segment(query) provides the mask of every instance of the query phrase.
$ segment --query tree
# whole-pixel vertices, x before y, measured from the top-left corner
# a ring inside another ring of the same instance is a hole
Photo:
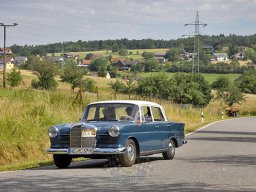
[[[107,66],[107,60],[103,57],[99,57],[101,58],[96,58],[96,59],[92,61],[91,65],[89,65],[89,69],[92,71],[99,71],[101,65],[102,66]]]
[[[131,94],[135,93],[137,87],[133,79],[129,78],[127,82],[126,81],[126,85],[122,88],[124,89],[120,91],[127,94],[128,94],[129,100],[131,95]]]
[[[243,101],[245,101],[245,97],[237,86],[233,83],[229,86],[229,87],[221,89],[218,90],[216,94],[216,100],[219,100],[223,102],[230,107],[237,103],[238,104]]]
[[[33,79],[31,84],[33,88],[40,89],[52,90],[56,89],[57,85],[57,81],[53,77],[59,73],[57,64],[52,62],[48,60],[43,60],[45,61],[41,61],[37,64],[36,71],[36,76],[38,77],[37,81],[36,79]]]
[[[242,92],[247,93],[256,94],[256,70],[254,69],[255,70],[247,71],[246,71],[239,77],[235,81],[238,86],[241,90]]]
[[[212,88],[215,89],[222,89],[227,88],[229,87],[231,83],[229,79],[226,77],[222,75],[218,77],[212,84]]]
[[[154,53],[150,52],[143,52],[142,55],[145,60],[146,60],[150,59],[154,57]]]
[[[231,44],[229,47],[228,53],[229,57],[233,56],[238,52],[238,48],[235,44]]]
[[[173,48],[169,50],[166,52],[166,58],[170,61],[180,61],[181,59],[180,54],[180,50],[177,48]]]
[[[171,83],[169,83],[171,91],[170,92],[170,97],[175,103],[186,104],[191,104],[195,106],[199,106],[202,107],[208,105],[212,98],[211,91],[211,87],[201,74],[175,73],[173,77],[171,79]]]
[[[118,52],[119,55],[122,56],[126,56],[128,53],[127,49],[120,49]]]
[[[67,60],[67,61],[64,67],[63,73],[60,78],[61,78],[61,81],[66,82],[71,84],[71,89],[74,91],[75,88],[80,87],[80,85],[84,75],[87,73],[87,70],[85,69],[78,68],[75,60]]]
[[[119,47],[116,41],[112,46],[112,52],[118,52],[119,51]]]
[[[117,79],[114,83],[112,82],[109,83],[110,88],[113,90],[112,94],[114,95],[114,99],[116,99],[117,92],[118,93],[122,93],[124,89],[125,86],[124,83],[118,80]]]
[[[100,65],[98,72],[98,76],[101,77],[105,77],[107,74],[107,64],[104,64]]]
[[[159,67],[159,61],[158,60],[154,58],[151,58],[145,61],[145,71],[148,72],[153,71],[157,71],[157,70]]]
[[[155,97],[163,99],[169,99],[170,93],[170,89],[169,82],[170,82],[165,74],[158,74],[160,75],[152,76],[148,77],[138,81],[137,93],[143,96],[154,97]]]
[[[93,53],[88,53],[87,55],[86,53],[85,59],[87,60],[91,60],[93,56]]]
[[[20,71],[16,71],[16,69],[13,69],[12,72],[7,75],[7,82],[9,83],[10,87],[15,87],[19,86],[22,82],[22,78],[23,79],[21,75]]]
[[[245,58],[251,60],[255,65],[256,63],[256,51],[254,49],[250,48],[246,50],[245,53]]]

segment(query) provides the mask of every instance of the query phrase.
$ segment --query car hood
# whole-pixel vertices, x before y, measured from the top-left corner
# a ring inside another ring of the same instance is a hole
[[[61,135],[65,134],[69,134],[72,127],[80,127],[78,126],[89,128],[97,128],[97,134],[108,134],[108,129],[112,127],[113,125],[117,126],[121,130],[125,127],[129,125],[136,125],[136,123],[135,122],[121,121],[120,122],[116,121],[113,121],[109,122],[91,122],[89,123],[85,122],[71,123],[55,125],[54,127],[56,127],[59,131]]]

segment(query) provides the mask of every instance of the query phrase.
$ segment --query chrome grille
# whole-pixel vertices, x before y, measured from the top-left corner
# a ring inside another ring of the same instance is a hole
[[[84,129],[80,126],[76,126],[78,127],[74,127],[71,129],[70,138],[70,147],[93,147],[91,148],[95,147],[96,143],[96,137],[81,137],[81,130]]]

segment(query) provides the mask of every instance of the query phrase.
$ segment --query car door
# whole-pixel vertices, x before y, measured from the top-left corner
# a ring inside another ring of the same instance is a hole
[[[154,122],[154,126],[155,144],[157,148],[158,149],[162,149],[166,148],[166,144],[169,138],[168,134],[169,130],[168,128],[167,130],[168,124],[160,107],[156,106],[152,106],[151,108],[153,121]]]
[[[158,141],[155,136],[156,125],[154,121],[153,122],[152,114],[151,110],[149,106],[142,106],[141,108],[142,118],[142,122],[138,128],[137,139],[139,140],[140,148],[141,152],[145,152],[154,150],[159,149],[159,144],[157,143]]]

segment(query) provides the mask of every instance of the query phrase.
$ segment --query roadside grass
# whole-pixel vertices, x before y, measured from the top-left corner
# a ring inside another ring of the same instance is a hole
[[[81,116],[84,108],[88,103],[100,100],[113,100],[114,98],[108,85],[109,82],[116,81],[98,77],[89,77],[96,81],[99,88],[99,99],[94,93],[83,93],[83,102],[81,103],[75,100],[76,93],[71,92],[70,85],[60,82],[57,91],[42,91],[29,89],[31,80],[34,76],[30,72],[22,71],[24,75],[25,85],[15,89],[0,89],[0,171],[7,170],[11,170],[35,167],[40,166],[40,162],[52,164],[52,156],[45,153],[45,150],[49,147],[48,128],[53,125],[58,124],[72,122],[77,122]],[[208,123],[221,119],[221,112],[226,110],[219,102],[212,102],[205,108],[195,108],[189,105],[178,105],[168,101],[152,98],[146,98],[131,94],[131,98],[123,94],[118,94],[116,99],[126,99],[147,100],[159,103],[164,107],[167,116],[169,120],[183,122],[185,123],[185,130],[187,134]],[[237,106],[241,111],[242,115],[249,116],[249,110],[251,115],[256,114],[256,95],[246,95],[246,102]],[[201,122],[201,112],[204,112],[204,123]]]

